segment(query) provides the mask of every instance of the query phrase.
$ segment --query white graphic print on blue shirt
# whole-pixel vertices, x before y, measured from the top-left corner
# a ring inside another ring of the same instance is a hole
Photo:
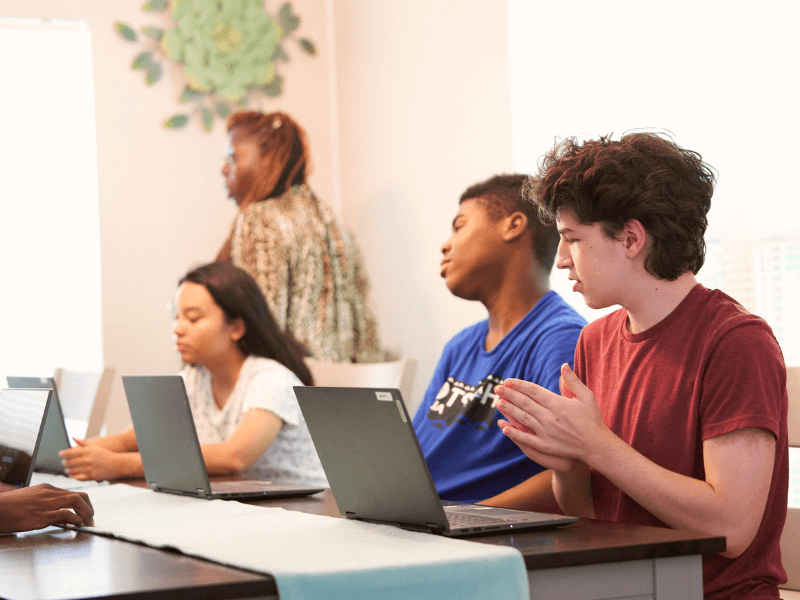
[[[495,426],[499,415],[495,408],[497,399],[492,389],[507,378],[521,378],[557,392],[560,367],[565,362],[573,364],[576,343],[585,321],[554,292],[548,292],[528,313],[490,352],[485,349],[488,321],[480,322],[460,332],[446,345],[423,400],[414,417],[413,424],[439,494],[444,500],[475,501],[486,499],[514,486],[541,471],[542,467],[529,459]]]
[[[429,410],[428,417],[435,427],[442,428],[451,426],[455,422],[470,423],[483,432],[492,425],[498,396],[494,392],[494,388],[505,380],[489,374],[476,387],[450,377],[445,381]]]

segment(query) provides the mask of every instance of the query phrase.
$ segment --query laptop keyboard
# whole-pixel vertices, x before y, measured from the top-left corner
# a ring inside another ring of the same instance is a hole
[[[274,486],[270,482],[251,480],[245,480],[241,481],[235,481],[213,482],[211,484],[212,493],[222,493],[255,492],[259,492],[268,488],[272,489]]]
[[[458,528],[485,525],[523,522],[527,522],[531,520],[529,514],[510,513],[506,516],[498,515],[499,516],[491,515],[482,512],[462,511],[445,507],[445,511],[451,528]]]

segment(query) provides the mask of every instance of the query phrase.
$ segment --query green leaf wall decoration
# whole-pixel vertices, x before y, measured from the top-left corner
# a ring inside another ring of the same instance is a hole
[[[141,28],[142,33],[148,37],[156,41],[160,41],[163,36],[163,31],[161,28],[150,26],[145,26]]]
[[[137,35],[134,29],[127,25],[123,23],[119,22],[115,22],[114,26],[118,33],[124,38],[129,41],[137,41]]]
[[[131,66],[132,69],[142,69],[147,68],[151,64],[152,58],[152,52],[148,51],[145,51],[136,56]]]
[[[202,120],[206,131],[210,131],[212,127],[213,123],[213,114],[211,110],[204,107],[202,110]]]
[[[145,83],[152,86],[163,77],[165,63],[172,61],[181,67],[186,83],[178,98],[180,103],[192,105],[190,112],[173,115],[162,123],[167,129],[182,129],[195,118],[207,132],[212,129],[215,118],[225,119],[233,110],[246,106],[260,97],[277,97],[283,92],[284,78],[276,71],[276,65],[289,62],[290,58],[286,50],[286,40],[294,39],[305,54],[316,56],[316,47],[310,39],[294,37],[301,24],[301,18],[294,13],[290,2],[283,3],[274,19],[264,8],[263,0],[149,0],[141,7],[144,11],[163,14],[166,21],[159,26],[147,25],[140,28],[141,38],[130,25],[120,22],[113,23],[116,30],[125,41],[143,43],[147,47],[133,58],[131,69],[145,71]]]
[[[179,98],[180,103],[185,103],[196,99],[201,97],[202,94],[194,90],[187,84],[184,88]]]
[[[298,28],[300,23],[300,18],[292,13],[290,2],[287,2],[282,5],[278,15],[279,22],[286,35],[290,34]]]
[[[316,54],[316,47],[312,41],[306,38],[302,38],[298,41],[302,49],[312,56]]]
[[[169,5],[168,0],[150,0],[143,5],[142,9],[146,11],[152,11],[157,12],[164,11]]]
[[[184,114],[179,114],[174,116],[167,120],[164,124],[165,127],[171,129],[177,129],[182,128],[188,123],[189,117]]]
[[[217,115],[221,118],[225,118],[231,113],[231,109],[228,105],[223,102],[216,102],[216,109]]]
[[[147,72],[146,81],[147,85],[151,85],[156,82],[160,79],[163,72],[163,68],[161,64],[157,63],[150,63],[147,67]]]

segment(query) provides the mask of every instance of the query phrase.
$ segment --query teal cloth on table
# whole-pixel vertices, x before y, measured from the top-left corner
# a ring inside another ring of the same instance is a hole
[[[282,600],[348,599],[375,598],[387,599],[428,598],[435,600],[498,599],[521,600],[528,597],[527,571],[521,553],[511,548],[407,531],[393,527],[219,500],[211,501],[160,493],[122,484],[86,489],[95,509],[95,527],[87,530],[153,546],[176,548],[185,554],[271,575],[275,578]]]

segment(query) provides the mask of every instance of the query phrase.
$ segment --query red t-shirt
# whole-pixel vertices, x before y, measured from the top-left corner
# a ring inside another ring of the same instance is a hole
[[[626,330],[627,312],[621,309],[586,326],[576,348],[575,372],[595,395],[605,424],[624,441],[652,461],[669,470],[704,481],[703,440],[743,428],[761,428],[772,432],[777,438],[775,461],[767,504],[758,532],[748,549],[734,560],[716,554],[703,556],[704,596],[716,600],[731,598],[778,598],[777,584],[787,581],[778,546],[787,510],[788,470],[786,369],[780,348],[765,320],[751,314],[730,297],[717,290],[708,290],[698,283],[670,315],[646,331],[632,335]],[[592,489],[595,517],[609,521],[660,526],[666,526],[597,472],[592,472]]]

